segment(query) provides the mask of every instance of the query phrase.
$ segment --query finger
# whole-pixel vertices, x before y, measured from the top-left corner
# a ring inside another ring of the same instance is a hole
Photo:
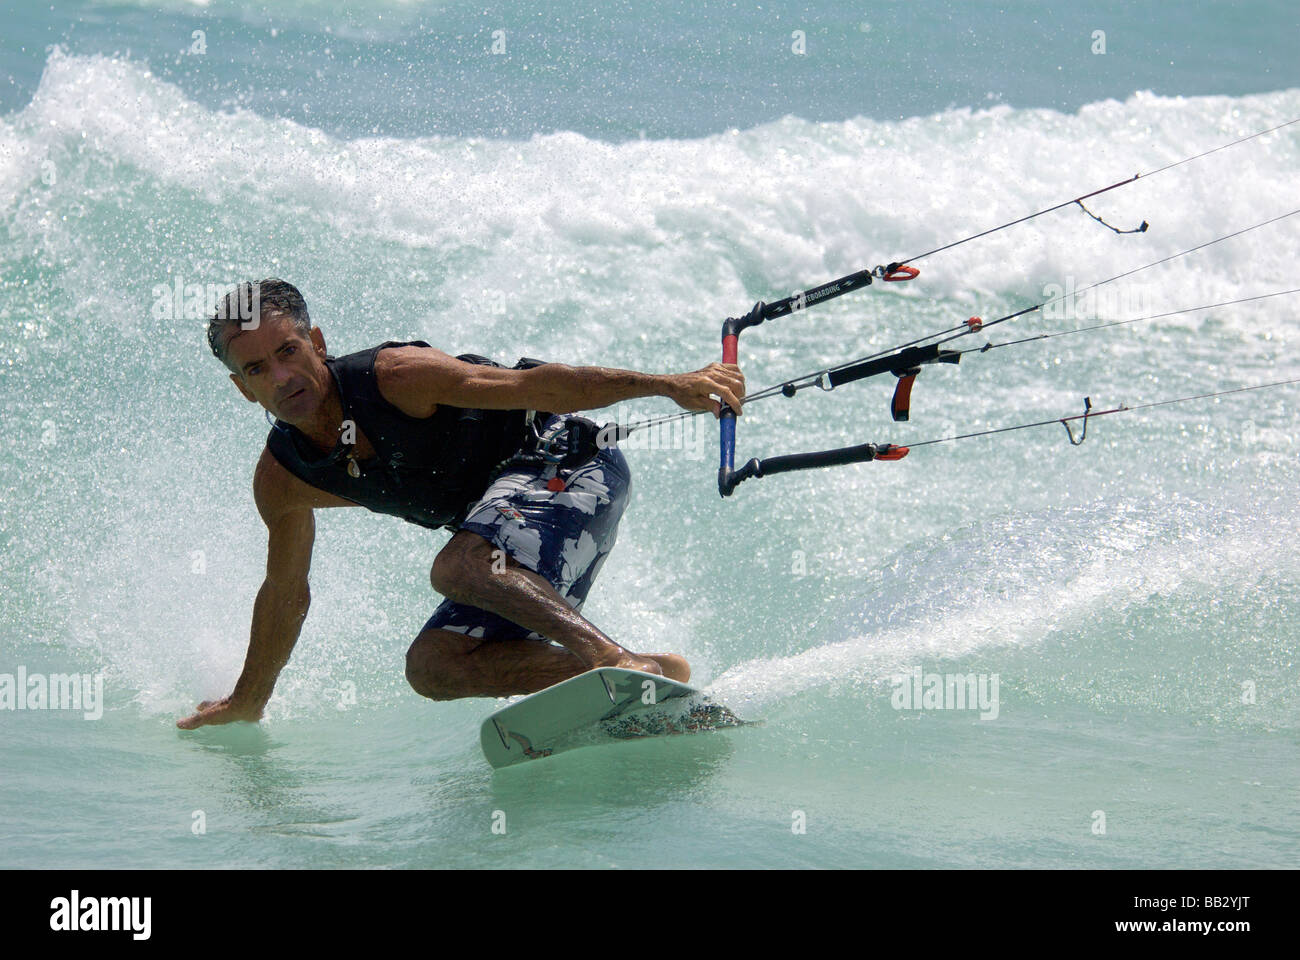
[[[730,410],[735,416],[739,416],[743,414],[739,408],[740,404],[724,396],[718,401],[713,401],[718,410],[719,417],[722,409]]]
[[[181,729],[187,730],[194,729],[202,725],[203,721],[201,715],[196,714],[177,721],[176,726]]]
[[[711,367],[704,372],[712,378],[724,378],[728,380],[743,380],[743,373],[737,365],[733,364],[727,364],[713,363]]]
[[[737,415],[741,415],[742,404],[736,393],[728,389],[719,389],[719,394],[726,403]]]

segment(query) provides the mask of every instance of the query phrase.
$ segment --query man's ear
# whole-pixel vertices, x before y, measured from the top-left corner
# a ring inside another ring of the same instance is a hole
[[[254,403],[258,402],[256,398],[243,382],[241,377],[233,373],[229,374],[231,380],[239,390],[246,400]]]
[[[309,337],[319,357],[324,361],[327,351],[323,333],[319,327],[313,326],[309,332]]]

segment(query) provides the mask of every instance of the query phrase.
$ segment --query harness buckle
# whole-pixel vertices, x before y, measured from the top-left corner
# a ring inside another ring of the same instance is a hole
[[[567,439],[567,425],[566,421],[559,421],[545,436],[538,428],[537,417],[529,419],[529,427],[532,435],[529,440],[530,452],[542,458],[545,462],[558,464],[564,459],[568,452],[567,447],[561,452],[556,452],[556,446],[562,437]]]
[[[603,447],[610,444],[604,437],[612,431],[616,441],[622,438],[616,426],[609,423],[603,428],[587,418],[573,416],[559,421],[544,431],[539,430],[536,419],[529,420],[531,435],[524,451],[526,456],[564,471],[572,470],[592,460]]]

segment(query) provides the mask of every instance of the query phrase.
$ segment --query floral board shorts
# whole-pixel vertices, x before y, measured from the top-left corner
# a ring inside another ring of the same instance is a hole
[[[615,445],[599,450],[593,460],[560,475],[566,484],[559,492],[548,487],[557,470],[553,465],[509,465],[493,480],[458,528],[480,535],[524,567],[544,577],[575,610],[580,611],[597,574],[615,543],[618,525],[627,504],[631,488],[630,470],[623,454]],[[540,635],[482,608],[444,600],[422,629],[440,628],[487,640],[544,639]]]

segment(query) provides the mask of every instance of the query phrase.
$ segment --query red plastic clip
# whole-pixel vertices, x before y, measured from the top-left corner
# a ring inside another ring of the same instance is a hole
[[[878,460],[893,461],[900,460],[909,454],[909,448],[890,444],[883,444],[878,447],[874,459]]]
[[[969,332],[975,332],[980,330],[983,325],[982,319],[978,317],[971,317],[965,322],[969,329]]]
[[[900,265],[882,277],[883,280],[889,282],[895,282],[913,279],[919,275],[919,269],[905,265]]]

